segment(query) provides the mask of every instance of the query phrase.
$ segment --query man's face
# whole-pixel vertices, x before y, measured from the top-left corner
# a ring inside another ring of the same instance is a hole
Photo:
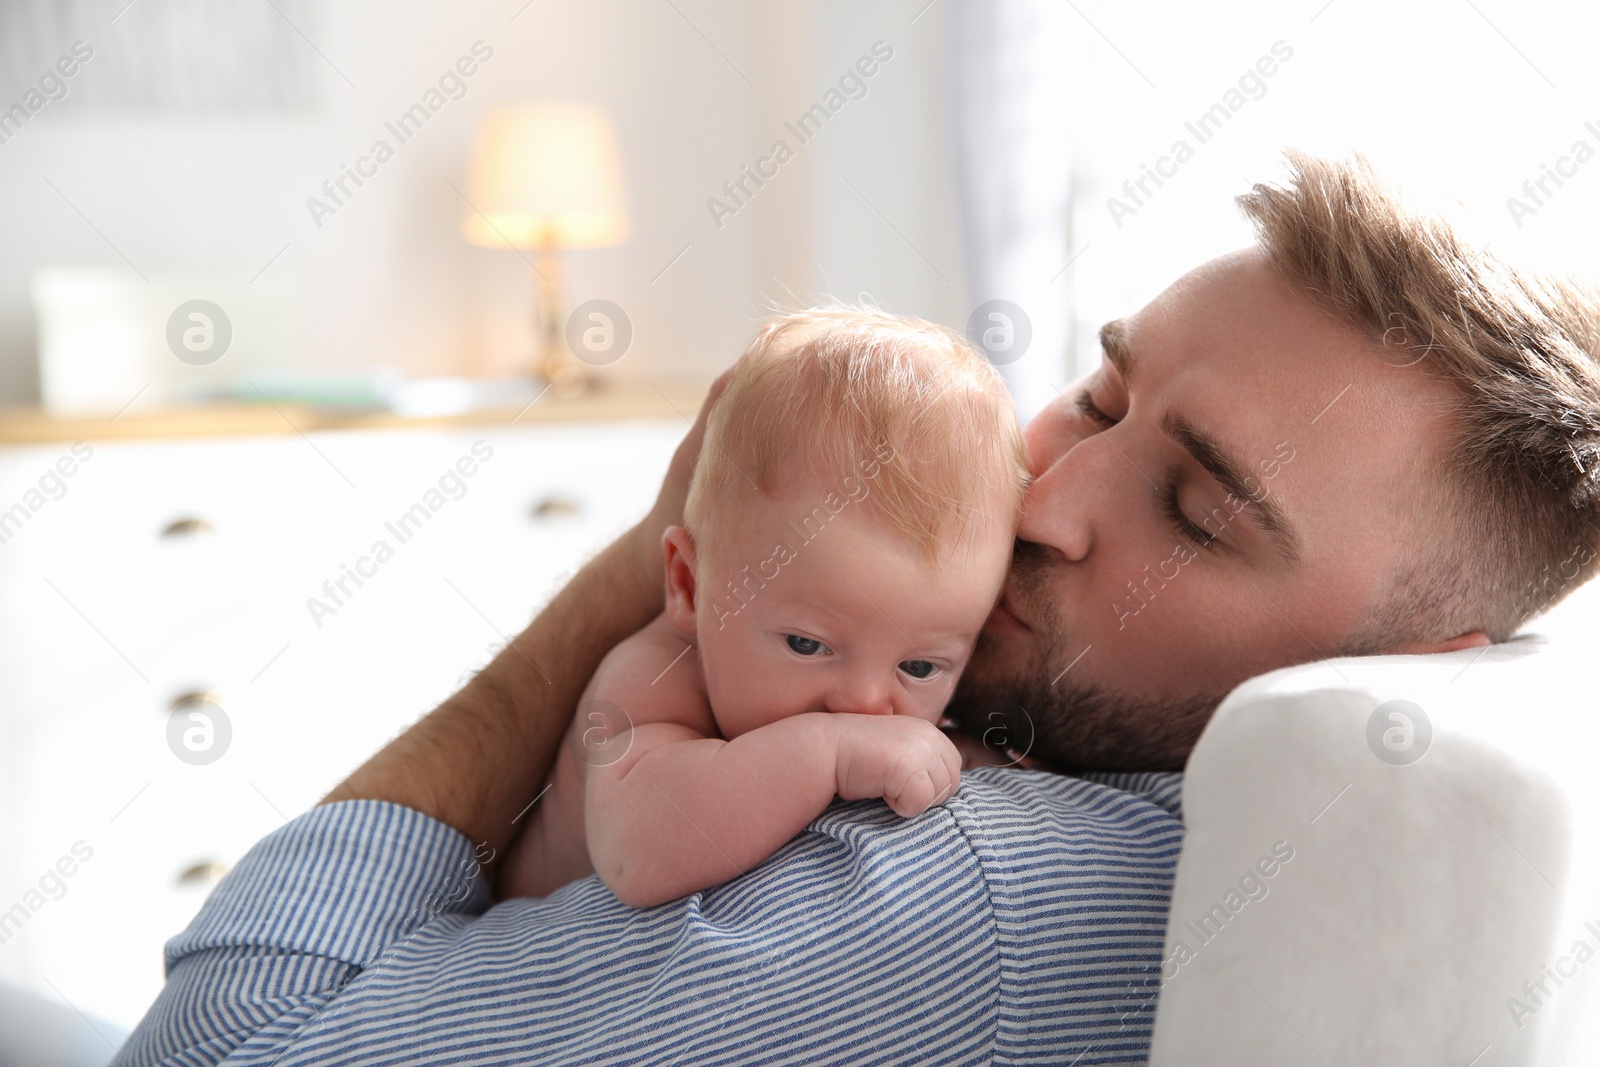
[[[1103,339],[1110,340],[1101,368],[1059,396],[1025,430],[1034,481],[1026,498],[1014,564],[1000,608],[990,618],[949,714],[971,731],[1066,767],[1178,768],[1222,695],[1244,679],[1268,670],[1341,653],[1383,595],[1391,575],[1441,521],[1415,502],[1416,487],[1438,480],[1431,468],[1446,454],[1453,389],[1426,376],[1403,352],[1369,345],[1277,276],[1261,251],[1252,250],[1217,259],[1188,274]]]

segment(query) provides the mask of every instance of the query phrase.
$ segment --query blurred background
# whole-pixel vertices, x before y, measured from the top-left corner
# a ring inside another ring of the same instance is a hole
[[[773,310],[831,300],[868,302],[967,331],[1001,369],[1025,417],[1098,363],[1098,325],[1134,310],[1191,267],[1251,239],[1231,197],[1281,173],[1281,150],[1364,151],[1379,168],[1454,215],[1476,244],[1531,267],[1600,277],[1600,133],[1593,10],[1573,4],[1324,2],[1205,5],[1084,1],[481,0],[0,0],[0,746],[0,1018],[50,1019],[18,1062],[104,1062],[161,988],[161,947],[251,843],[301,810],[494,654],[575,566],[643,511],[707,384]],[[1548,625],[1594,634],[1584,596]]]

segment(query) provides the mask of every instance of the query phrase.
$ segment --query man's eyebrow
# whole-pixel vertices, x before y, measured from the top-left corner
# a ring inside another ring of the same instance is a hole
[[[1281,557],[1291,565],[1300,559],[1301,538],[1281,508],[1260,490],[1259,483],[1249,477],[1244,466],[1231,458],[1212,436],[1194,426],[1181,416],[1169,410],[1160,419],[1162,430],[1191,455],[1228,493],[1244,502],[1257,526],[1272,540]],[[1099,339],[1106,360],[1117,370],[1126,387],[1131,388],[1134,364],[1126,320],[1114,319],[1103,324],[1099,332]],[[1249,484],[1257,484],[1260,495],[1252,494]]]
[[[1125,385],[1131,385],[1133,365],[1131,350],[1128,344],[1125,320],[1115,319],[1104,323],[1099,332],[1099,339],[1107,362],[1111,363],[1123,380]]]
[[[1278,504],[1267,496],[1259,480],[1252,478],[1243,466],[1226,454],[1213,437],[1191,424],[1182,416],[1168,409],[1161,417],[1160,424],[1164,432],[1176,442],[1230,494],[1243,502],[1256,524],[1273,542],[1280,556],[1290,564],[1298,563],[1301,544],[1299,535]]]

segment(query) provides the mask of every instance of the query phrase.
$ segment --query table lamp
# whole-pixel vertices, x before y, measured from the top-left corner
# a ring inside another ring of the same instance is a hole
[[[538,351],[538,375],[566,396],[581,392],[586,382],[582,366],[566,346],[564,324],[564,276],[561,254],[564,250],[612,246],[623,242],[628,232],[619,160],[610,118],[593,106],[564,102],[537,102],[502,107],[489,114],[480,125],[473,155],[467,196],[471,206],[462,223],[462,233],[473,245],[530,250],[536,254],[534,320]]]

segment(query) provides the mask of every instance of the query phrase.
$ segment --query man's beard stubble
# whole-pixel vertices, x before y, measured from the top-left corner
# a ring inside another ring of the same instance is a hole
[[[1181,770],[1203,728],[1225,693],[1198,693],[1159,702],[1136,697],[1073,676],[1066,656],[1069,635],[1059,613],[1049,600],[1050,572],[1055,565],[1043,545],[1017,540],[1008,585],[1012,597],[1027,607],[1031,631],[1017,639],[1027,643],[1028,654],[1009,664],[999,661],[1004,651],[1000,641],[987,629],[980,634],[974,652],[945,713],[965,730],[996,746],[1042,760],[1062,770],[1125,771]]]

